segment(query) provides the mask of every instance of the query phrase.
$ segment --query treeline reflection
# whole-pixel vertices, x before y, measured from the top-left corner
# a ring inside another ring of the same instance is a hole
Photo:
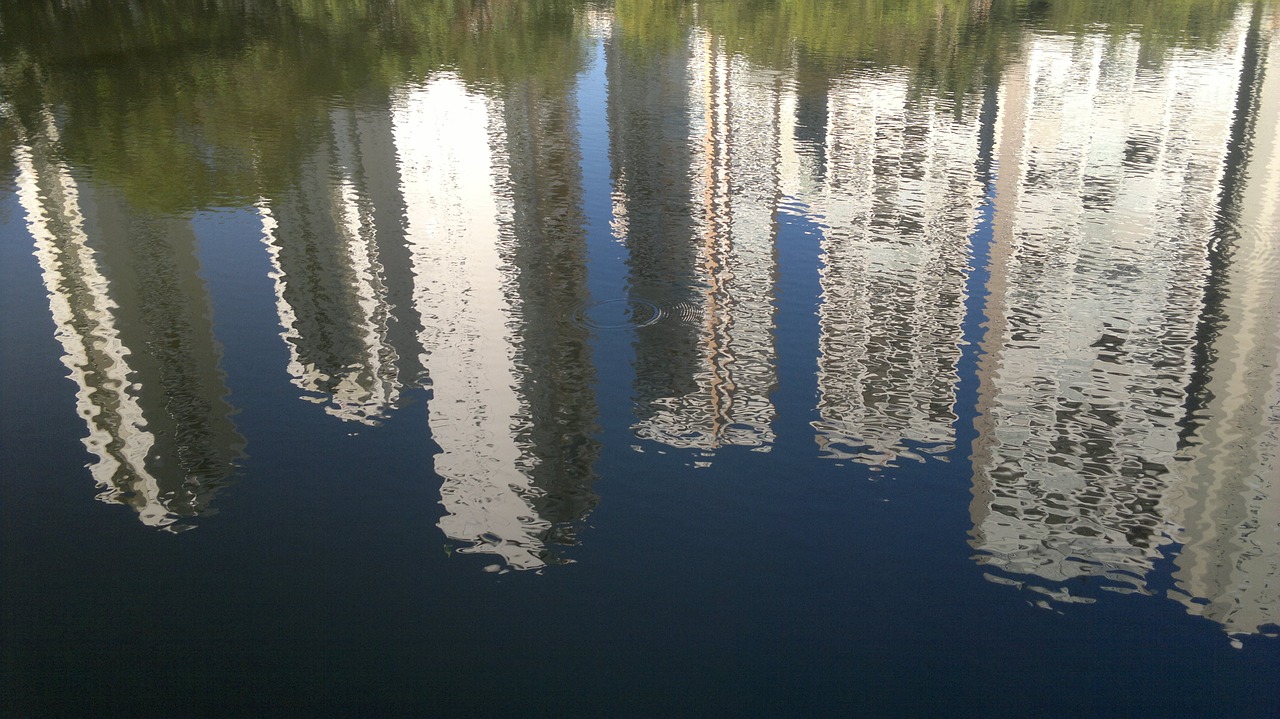
[[[281,2],[159,2],[144,21],[112,4],[76,1],[29,12],[3,7],[4,140],[41,268],[104,499],[132,505],[146,524],[184,527],[232,473],[241,453],[192,245],[191,210],[214,205],[252,207],[259,218],[290,379],[304,398],[340,420],[377,425],[413,390],[427,390],[447,537],[520,570],[552,564],[596,502],[597,385],[615,374],[592,363],[592,329],[567,319],[591,302],[583,164],[609,162],[611,231],[625,255],[628,298],[665,308],[667,319],[633,328],[635,437],[712,460],[724,447],[777,447],[779,240],[785,216],[806,217],[820,234],[816,399],[810,452],[884,471],[937,456],[972,460],[972,546],[993,581],[1026,587],[1041,601],[1096,601],[1092,588],[1145,593],[1158,561],[1172,556],[1177,600],[1239,634],[1280,623],[1280,518],[1276,485],[1280,414],[1277,266],[1280,94],[1277,13],[1271,5],[1183,0],[1147,17],[1128,4],[926,0],[861,3],[855,10],[805,1],[694,3],[621,0],[608,8],[571,2],[331,3]],[[606,87],[608,158],[583,158],[579,83],[598,42]],[[969,324],[982,324],[974,400],[961,391]],[[972,454],[959,429],[974,423]]]

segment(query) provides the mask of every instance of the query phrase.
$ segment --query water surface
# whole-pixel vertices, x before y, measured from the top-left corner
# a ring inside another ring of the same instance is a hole
[[[862,2],[361,2],[165,0],[140,6],[82,0],[0,5],[0,259],[4,713],[19,715],[197,716],[264,712],[332,715],[575,716],[673,715],[1277,716],[1280,703],[1280,8],[1265,2],[1100,3],[915,0]]]

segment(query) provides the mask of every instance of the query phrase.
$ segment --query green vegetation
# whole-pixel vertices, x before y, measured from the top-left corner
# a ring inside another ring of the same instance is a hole
[[[1097,31],[1101,29],[1114,34],[1136,33],[1143,42],[1163,49],[1175,45],[1202,45],[1215,42],[1222,31],[1226,28],[1240,3],[1234,0],[1170,0],[1135,2],[1117,2],[1113,0],[1029,0],[1025,13],[1043,27],[1063,32]]]
[[[1015,3],[973,2],[969,0],[856,0],[848,3],[829,0],[754,0],[745,3],[719,0],[705,4],[699,18],[714,34],[725,38],[727,49],[766,61],[781,62],[793,48],[835,73],[851,67],[891,67],[908,69],[919,92],[945,95],[962,101],[972,88],[982,84],[984,70],[998,61],[998,52],[1010,49],[1016,41]]]

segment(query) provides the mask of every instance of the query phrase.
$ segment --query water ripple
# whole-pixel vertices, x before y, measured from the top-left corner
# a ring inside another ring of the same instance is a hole
[[[661,321],[670,314],[657,304],[648,300],[633,298],[619,298],[597,302],[590,302],[579,305],[571,315],[570,320],[575,325],[590,329],[605,330],[648,327]]]

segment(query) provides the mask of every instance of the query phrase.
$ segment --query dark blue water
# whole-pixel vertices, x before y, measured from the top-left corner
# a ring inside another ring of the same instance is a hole
[[[809,4],[354,4],[339,14],[298,2],[161,4],[133,16],[93,2],[1,11],[0,324],[3,714],[17,716],[704,716],[1280,716],[1280,466],[1277,122],[1280,42],[1273,5],[1182,2],[1152,13],[1126,5],[912,2],[843,9]]]

